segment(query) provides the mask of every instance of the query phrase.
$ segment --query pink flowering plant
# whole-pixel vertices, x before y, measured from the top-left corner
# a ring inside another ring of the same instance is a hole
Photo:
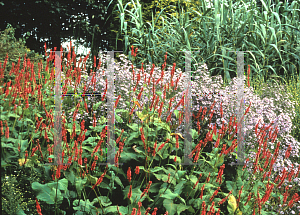
[[[54,53],[51,49],[46,66],[41,61],[35,73],[34,65],[26,55],[22,58],[23,66],[21,70],[21,58],[16,66],[7,72],[6,66],[9,62],[9,56],[0,64],[1,100],[1,169],[7,172],[18,171],[25,177],[31,174],[38,175],[26,189],[32,192],[37,214],[53,213],[58,214],[170,214],[233,214],[273,214],[284,213],[299,204],[300,199],[297,184],[300,168],[299,164],[288,171],[284,168],[282,173],[274,170],[278,158],[285,160],[298,154],[292,146],[282,148],[282,143],[276,140],[281,131],[279,118],[275,128],[271,127],[273,123],[261,125],[261,119],[253,122],[255,126],[247,129],[254,134],[246,140],[247,145],[245,165],[229,165],[235,161],[237,142],[237,127],[239,123],[230,109],[230,102],[215,100],[210,104],[200,95],[193,102],[191,138],[192,152],[188,155],[197,165],[186,166],[182,165],[184,157],[184,138],[183,131],[185,98],[184,79],[185,74],[176,68],[176,63],[166,71],[166,62],[159,69],[153,64],[139,70],[131,64],[125,69],[117,70],[115,104],[115,145],[114,164],[110,165],[106,164],[107,120],[105,116],[107,89],[107,74],[104,68],[105,60],[94,61],[94,71],[85,79],[85,65],[87,57],[76,62],[76,53],[69,51],[67,58],[67,65],[62,65],[62,93],[84,93],[79,97],[62,97],[63,116],[62,125],[62,165],[54,165],[54,111],[55,106],[53,96],[54,82]],[[249,95],[246,108],[242,120],[250,120],[247,115],[254,112],[255,100]],[[201,80],[194,80],[192,84],[192,91],[201,90]],[[131,46],[133,61],[138,53],[138,49]],[[100,96],[92,98],[85,95],[96,91]],[[165,52],[164,62],[168,57]],[[19,207],[18,213],[23,213]]]

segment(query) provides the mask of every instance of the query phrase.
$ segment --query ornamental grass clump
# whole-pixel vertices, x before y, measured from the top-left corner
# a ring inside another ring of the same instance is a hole
[[[214,116],[217,103],[195,110],[192,120],[198,123],[196,129],[192,128],[190,134],[192,138],[191,146],[192,152],[187,156],[199,165],[191,166],[182,165],[184,153],[184,135],[176,130],[184,121],[184,110],[186,90],[180,87],[180,79],[184,74],[177,76],[175,63],[171,72],[164,71],[165,63],[156,79],[154,73],[148,75],[141,69],[135,77],[127,92],[132,96],[127,109],[120,109],[122,94],[116,94],[115,109],[117,123],[126,122],[123,129],[115,128],[115,164],[110,165],[106,164],[105,147],[108,132],[107,121],[103,116],[104,111],[98,116],[93,118],[92,125],[86,127],[86,120],[77,120],[77,114],[86,112],[90,114],[86,97],[79,98],[73,107],[71,118],[64,112],[62,123],[62,165],[55,165],[54,160],[54,109],[53,95],[46,98],[46,94],[51,95],[51,87],[54,83],[54,72],[52,65],[54,54],[51,50],[45,71],[41,68],[42,75],[40,79],[44,84],[36,84],[36,74],[30,71],[31,65],[29,60],[20,73],[19,68],[13,71],[17,78],[1,88],[1,119],[9,129],[7,137],[1,132],[3,160],[7,162],[3,169],[16,168],[24,171],[29,169],[38,172],[45,171],[46,178],[44,182],[34,181],[31,186],[35,192],[37,212],[41,214],[51,213],[60,214],[75,213],[94,214],[216,214],[277,214],[279,210],[285,212],[300,200],[297,193],[291,193],[296,187],[290,182],[299,176],[300,166],[295,166],[291,172],[284,170],[282,174],[276,175],[274,181],[270,178],[274,175],[273,167],[279,155],[280,141],[274,144],[274,149],[267,148],[267,139],[274,143],[279,131],[278,127],[274,130],[256,125],[254,134],[257,141],[257,150],[253,163],[248,157],[244,166],[232,166],[228,165],[235,160],[229,157],[240,143],[235,139],[238,123],[233,114],[226,118],[224,116],[226,109],[220,109],[220,116],[229,122],[228,126],[223,122],[220,129],[210,125]],[[81,71],[72,65],[76,55],[71,52],[68,60],[69,68],[62,69],[66,73],[63,82],[62,90],[65,94],[70,89],[78,93]],[[105,107],[106,87],[97,92],[102,95],[100,101],[91,105],[92,109]],[[9,72],[0,66],[0,77],[2,82],[4,74],[9,76]],[[249,104],[244,114],[246,119],[251,110]],[[286,160],[292,153],[290,147],[285,153]],[[27,87],[21,92],[20,79]],[[68,87],[68,83],[75,82],[75,88]],[[50,205],[50,209],[46,212],[42,209]],[[95,75],[90,82],[95,85]],[[18,167],[6,166],[12,163]],[[143,99],[148,98],[148,102],[143,103]],[[176,121],[172,122],[174,112]],[[139,83],[144,79],[143,86]],[[117,117],[118,113],[125,114]],[[35,84],[32,88],[31,81]],[[33,105],[29,106],[29,100]]]

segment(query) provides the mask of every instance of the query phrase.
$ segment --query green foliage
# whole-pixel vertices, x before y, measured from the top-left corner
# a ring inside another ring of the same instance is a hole
[[[7,24],[7,26],[5,30],[1,32],[0,39],[0,60],[3,66],[3,64],[6,56],[8,53],[7,71],[8,69],[9,72],[12,67],[12,61],[16,66],[17,64],[20,56],[22,59],[26,53],[28,57],[35,64],[34,71],[37,71],[37,65],[42,58],[43,57],[33,51],[29,50],[25,45],[26,43],[26,39],[24,38],[19,38],[18,41],[15,37],[15,29],[9,24]],[[45,67],[45,62],[43,62],[44,64],[44,69]]]
[[[100,151],[106,149],[107,134],[105,131],[107,120],[104,116],[97,118],[97,126],[88,126],[86,133],[79,123],[67,122],[62,125],[69,137],[61,143],[64,151],[64,164],[69,163],[60,170],[57,165],[49,165],[50,160],[56,157],[48,148],[54,145],[54,130],[51,123],[50,109],[54,108],[53,96],[44,97],[45,107],[37,103],[36,95],[32,95],[33,102],[37,107],[26,107],[23,98],[16,99],[16,103],[21,102],[20,107],[13,111],[13,107],[8,104],[12,96],[5,97],[5,94],[1,94],[1,122],[6,121],[10,129],[9,138],[4,135],[1,144],[1,167],[5,172],[20,171],[21,179],[31,183],[27,188],[32,196],[37,198],[42,208],[42,212],[61,214],[113,214],[119,211],[123,214],[130,214],[134,208],[139,208],[139,202],[143,203],[140,209],[143,215],[147,208],[158,208],[158,214],[164,214],[167,210],[169,214],[199,214],[205,202],[208,211],[211,207],[216,211],[221,209],[221,214],[252,214],[257,202],[256,195],[259,189],[260,197],[264,196],[267,192],[266,181],[261,181],[262,173],[257,173],[253,181],[254,174],[242,170],[242,166],[229,166],[234,160],[230,155],[235,155],[232,148],[227,154],[220,155],[224,143],[227,150],[236,140],[230,139],[235,131],[229,132],[229,128],[225,128],[224,135],[220,140],[218,148],[212,147],[219,136],[206,127],[210,121],[206,118],[200,122],[201,130],[191,129],[191,148],[195,149],[201,140],[205,140],[206,145],[200,147],[199,157],[194,156],[196,152],[189,157],[198,165],[190,166],[185,166],[183,162],[186,158],[184,157],[185,143],[182,134],[174,132],[178,122],[173,126],[161,120],[156,111],[149,112],[146,106],[140,111],[135,112],[136,117],[140,119],[139,123],[128,123],[134,117],[129,114],[129,110],[116,109],[116,122],[124,124],[122,128],[115,127],[115,138],[122,137],[115,147],[115,151],[119,151],[119,166],[105,163],[105,154]],[[22,207],[22,198],[9,193],[8,185],[3,184],[7,187],[4,193],[5,210],[12,214],[17,213],[18,207]],[[85,101],[79,101],[80,107],[70,107],[72,112],[79,111],[82,115],[85,111]],[[270,214],[274,212],[267,208],[272,203],[263,203],[262,208],[262,214]],[[43,117],[44,129],[37,129],[36,116]],[[272,197],[284,199],[282,193],[276,188]],[[51,94],[50,80],[48,85],[43,87],[44,94]],[[222,183],[217,181],[222,164],[226,167],[221,177]],[[94,109],[105,105],[105,100],[92,104]],[[245,206],[249,193],[254,193],[254,197]],[[152,183],[147,193],[144,192],[150,180]],[[31,201],[30,211],[34,211],[35,203]],[[133,167],[139,167],[139,174],[134,173]],[[103,181],[92,189],[101,176]],[[229,198],[222,205],[218,205],[225,197]],[[51,74],[44,72],[45,78],[49,79]],[[179,148],[176,147],[176,135],[178,135]],[[173,97],[172,93],[166,97],[166,101]],[[25,151],[29,152],[25,165]],[[39,145],[39,149],[32,153],[33,148]],[[130,166],[132,179],[129,180],[129,168]],[[98,144],[100,148],[97,152],[93,152]],[[96,164],[92,171],[91,167],[95,160]],[[74,130],[76,137],[70,137]],[[220,191],[212,198],[216,190]],[[175,111],[176,119],[180,117]],[[26,200],[33,200],[26,196]],[[132,195],[128,197],[129,190]],[[81,139],[84,132],[85,138]],[[163,100],[160,91],[160,99]],[[45,134],[48,134],[48,142]],[[124,143],[123,149],[120,143]],[[120,111],[121,116],[117,116]]]
[[[63,198],[66,194],[65,193],[67,190],[68,184],[68,180],[66,179],[62,179],[57,182],[58,183],[52,182],[53,183],[48,183],[44,185],[37,182],[32,183],[32,187],[35,192],[37,192],[37,199],[41,200],[48,203],[49,204],[53,204],[56,202],[58,202],[60,204],[62,202]],[[78,185],[81,185],[76,183],[76,187],[78,190]],[[63,190],[63,194],[62,192]]]
[[[236,53],[232,53],[228,51],[246,50],[251,52],[246,59],[246,65],[250,65],[254,76],[259,75],[261,79],[269,79],[279,77],[282,79],[289,76],[293,73],[299,75],[299,58],[296,53],[299,53],[297,46],[299,39],[299,25],[291,15],[296,14],[295,7],[299,4],[296,0],[292,4],[286,3],[285,19],[276,12],[284,5],[275,3],[275,8],[270,7],[270,1],[264,2],[262,8],[256,7],[256,1],[240,2],[225,1],[221,7],[219,1],[213,1],[213,6],[209,8],[203,5],[189,10],[197,15],[193,18],[192,14],[184,13],[180,13],[178,17],[174,16],[168,17],[166,12],[171,6],[167,5],[157,14],[153,14],[151,21],[147,23],[142,16],[142,12],[143,7],[134,0],[134,7],[128,3],[124,6],[123,1],[118,1],[118,7],[121,25],[120,33],[123,38],[125,54],[129,54],[131,45],[139,49],[139,53],[136,58],[138,62],[143,62],[148,61],[160,66],[163,62],[162,57],[166,51],[172,60],[167,60],[167,66],[172,66],[173,62],[177,62],[177,67],[184,69],[184,53],[178,53],[177,51],[200,51],[200,53],[192,53],[192,70],[195,70],[194,63],[205,62],[212,76],[220,74],[224,77],[224,80],[227,85],[236,74]],[[180,5],[178,12],[181,11]],[[160,27],[160,23],[165,23],[161,26]]]
[[[9,24],[8,23],[6,29],[2,32],[0,38],[1,38],[0,47],[0,58],[2,62],[5,58],[7,53],[8,53],[8,56],[13,59],[13,62],[17,63],[18,58],[20,53],[26,53],[28,52],[26,47],[25,46],[25,40],[23,40],[20,38],[18,42],[14,35],[15,29]]]
[[[24,202],[24,199],[21,192],[20,193],[20,189],[16,188],[17,182],[16,178],[13,176],[6,176],[5,174],[5,177],[1,179],[2,183],[2,192],[1,196],[2,204],[2,214],[14,214],[25,215],[24,211],[26,207],[26,202]]]
[[[151,4],[143,5],[143,17],[145,17],[144,22],[150,22],[151,24],[152,18],[152,13],[153,11],[153,16],[155,16],[159,14],[161,10],[165,9],[165,13],[168,17],[177,16],[180,9],[184,9],[184,12],[189,12],[192,19],[193,18],[197,16],[196,14],[192,12],[192,9],[195,9],[202,6],[202,2],[193,0],[187,1],[179,0],[169,0],[165,1],[153,0],[155,1],[151,1]],[[156,27],[160,29],[162,27],[162,23],[160,19],[157,24]],[[178,6],[180,5],[181,7]]]
[[[2,170],[1,178],[2,184],[2,214],[36,214],[36,204],[33,190],[31,188],[31,183],[35,181],[44,180],[42,175],[32,169],[30,171],[28,167],[26,171],[18,170],[17,172],[17,167],[12,169],[7,169],[5,172],[11,174],[7,176]],[[19,209],[16,213],[14,211],[18,205]],[[42,205],[42,209],[46,209],[43,207]]]

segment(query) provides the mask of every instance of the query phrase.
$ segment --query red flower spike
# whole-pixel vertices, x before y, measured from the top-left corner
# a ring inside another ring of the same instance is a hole
[[[36,206],[38,214],[38,215],[42,215],[41,210],[41,208],[38,202],[37,198],[35,198],[36,200]]]
[[[289,158],[291,150],[292,149],[290,145],[289,146],[285,154],[285,159]]]
[[[127,173],[127,179],[129,180],[129,184],[131,181],[131,170],[129,166]]]
[[[203,192],[205,185],[204,183],[201,189],[201,193],[199,197],[201,200],[203,197]],[[205,205],[205,201],[203,201],[204,203]]]
[[[140,170],[138,165],[137,167],[136,165],[135,174],[137,174],[138,175]]]
[[[132,44],[131,49],[131,56],[134,56],[134,48]]]
[[[8,140],[9,136],[9,127],[6,127],[5,134],[5,136]]]
[[[136,210],[138,209],[134,208],[133,207],[131,215],[136,215]]]
[[[148,213],[151,209],[152,208],[148,207],[145,213],[145,215],[149,214]]]
[[[154,212],[153,210],[152,215],[156,215],[156,213],[158,209],[156,208],[154,208]]]
[[[221,118],[223,118],[223,112],[222,105],[222,101],[221,103],[221,107],[220,111],[221,115]]]
[[[128,196],[129,200],[131,198],[132,194],[132,185],[130,185]]]

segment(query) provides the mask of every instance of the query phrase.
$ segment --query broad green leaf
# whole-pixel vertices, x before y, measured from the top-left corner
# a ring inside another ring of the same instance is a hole
[[[24,140],[20,140],[20,144],[22,146],[20,148],[21,152],[25,152],[25,151],[28,147],[28,139]]]
[[[190,175],[189,178],[194,185],[197,181],[199,179],[194,175]]]
[[[32,189],[37,192],[38,192],[37,196],[35,197],[39,200],[46,202],[48,204],[53,204],[55,203],[51,197],[50,198],[51,188],[46,184],[44,185],[37,182],[33,182],[32,185]]]
[[[7,143],[6,144],[3,140],[1,143],[1,147],[4,148],[8,148],[15,149],[15,148],[12,143]],[[14,140],[16,139],[8,138],[12,141],[11,142],[13,142],[13,140]]]
[[[74,205],[73,209],[76,210],[83,212],[86,212],[90,213],[92,211],[90,210],[96,209],[94,205],[93,207],[93,202],[92,204],[88,198],[86,201],[81,199],[80,201],[77,199],[73,201],[73,205]],[[82,213],[84,214],[86,213]]]
[[[235,186],[235,183],[232,181],[226,181],[226,187],[230,192],[232,189],[232,193],[235,194],[235,188],[234,190]]]
[[[87,178],[86,176],[83,180],[80,176],[79,178],[75,178],[75,182],[76,180],[75,184],[77,192],[79,197],[81,197],[81,192],[83,188],[83,185],[86,184]]]
[[[133,125],[128,125],[128,127],[132,129],[134,131],[139,131],[139,128],[137,124],[131,124]]]
[[[177,207],[177,214],[179,214],[183,211],[185,211],[185,210],[190,208],[190,206],[187,206],[182,204],[178,204]]]
[[[152,173],[157,172],[161,170],[165,170],[163,169],[165,168],[156,166],[152,169],[154,170],[151,170]]]
[[[104,210],[106,214],[109,213],[118,212],[117,206],[108,206],[110,207],[105,208]],[[119,212],[123,214],[127,214],[128,212],[128,207],[120,206],[118,206],[119,208]]]
[[[105,207],[106,207],[112,204],[111,200],[106,196],[99,196],[98,198],[94,198],[93,202],[92,200],[92,205],[94,205],[94,204],[99,202],[99,200],[101,204]]]
[[[166,209],[167,212],[168,210],[168,215],[174,215],[176,213],[177,209],[177,204],[174,203],[173,200],[169,199],[165,199],[163,202],[163,204]]]
[[[179,194],[180,195],[182,191],[183,187],[186,182],[184,181],[180,181],[180,183],[176,185],[174,189],[174,193]]]
[[[10,118],[10,117],[19,118],[20,116],[14,113],[8,113],[7,117]]]
[[[75,179],[75,175],[73,171],[72,170],[70,171],[66,171],[65,173],[65,177],[68,178],[66,179],[72,183],[72,185],[74,185],[76,181]]]
[[[116,175],[114,179],[118,185],[120,185],[123,190],[124,187],[119,177],[117,176]]]
[[[242,177],[237,177],[237,179],[236,184],[238,188],[239,188],[244,185],[244,183],[241,178]]]
[[[168,199],[172,199],[173,200],[178,196],[180,195],[176,193],[174,193],[169,189],[167,189],[164,193],[164,194],[160,196],[160,197]],[[162,192],[166,189],[164,188],[160,189],[162,190]]]
[[[132,195],[130,199],[131,205],[136,199],[136,202],[140,201],[143,202],[145,198],[145,195],[140,199],[142,192],[139,188],[139,186],[135,188],[132,188]],[[123,191],[123,199],[128,199],[128,195],[130,186],[128,184],[128,187],[127,185]]]
[[[144,158],[143,156],[137,153],[135,153],[133,149],[129,147],[129,148],[126,147],[125,149],[125,146],[121,155],[120,160],[119,162],[122,163],[126,163],[132,161],[132,160],[139,161]]]
[[[65,178],[58,180],[58,182],[53,182],[47,183],[48,186],[52,188],[54,187],[56,188],[57,186],[57,189],[65,191],[69,189],[67,189],[68,187],[68,180]]]
[[[217,167],[221,167],[219,166],[223,165],[224,161],[224,157],[225,157],[223,154],[222,156],[217,158],[217,161],[215,165]]]
[[[54,203],[55,202],[59,204],[62,202],[63,198],[63,196],[60,190],[53,187],[52,188],[50,194],[51,201],[52,199]]]

